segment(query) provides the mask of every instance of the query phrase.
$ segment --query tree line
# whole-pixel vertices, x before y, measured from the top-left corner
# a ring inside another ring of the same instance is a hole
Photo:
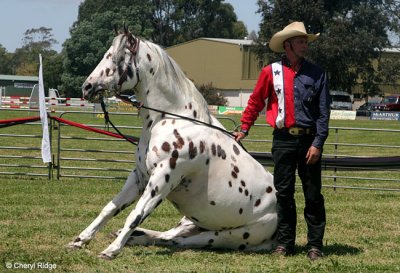
[[[310,45],[309,58],[326,69],[329,75],[331,89],[351,90],[358,80],[362,79],[363,88],[366,94],[380,94],[379,83],[394,83],[400,79],[400,60],[381,58],[384,49],[394,46],[391,36],[399,38],[400,0],[340,0],[336,1],[324,0],[309,1],[305,0],[257,0],[262,20],[258,34],[253,32],[249,34],[244,23],[238,20],[232,5],[220,0],[86,0],[79,5],[77,21],[70,27],[70,38],[63,43],[61,53],[57,52],[51,48],[58,42],[54,40],[51,28],[42,27],[27,30],[24,34],[22,47],[17,49],[14,53],[9,53],[0,43],[0,74],[36,75],[38,70],[38,53],[43,54],[45,87],[58,88],[66,97],[80,97],[82,83],[101,59],[111,43],[114,35],[114,27],[125,23],[134,34],[166,47],[201,37],[242,39],[248,35],[257,42],[256,50],[261,66],[280,57],[269,50],[266,45],[273,34],[292,21],[303,21],[310,33],[322,33],[318,41]]]

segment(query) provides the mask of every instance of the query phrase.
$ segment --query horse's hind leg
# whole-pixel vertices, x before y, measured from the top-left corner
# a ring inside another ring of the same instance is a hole
[[[184,236],[180,234],[173,238],[172,237],[168,238],[169,242],[161,242],[160,245],[170,245],[183,248],[201,248],[224,249],[229,249],[245,251],[250,251],[271,250],[277,245],[274,236],[277,222],[276,215],[272,214],[266,214],[257,222],[250,225],[236,228],[215,231],[205,230],[196,230],[198,231]]]
[[[126,181],[124,186],[117,196],[104,207],[101,212],[97,217],[86,229],[82,231],[76,239],[68,244],[68,248],[80,248],[89,242],[94,236],[107,222],[107,221],[134,202],[138,195],[141,190],[139,184],[137,174],[135,169],[128,177]]]
[[[129,245],[150,245],[173,246],[183,248],[202,248],[225,249],[229,249],[247,251],[252,251],[271,250],[276,246],[276,242],[274,238],[274,234],[276,227],[276,217],[272,215],[266,215],[261,221],[248,226],[217,231],[212,231],[201,229],[188,219],[184,217],[178,226],[166,232],[160,232],[138,228],[133,233],[126,244]]]
[[[176,227],[164,232],[162,232],[140,228],[136,228],[134,232],[131,235],[125,245],[135,246],[133,245],[144,245],[142,246],[155,245],[172,246],[176,243],[172,240],[177,237],[185,237],[192,236],[199,233],[203,230],[195,225],[192,221],[185,217],[184,216]]]

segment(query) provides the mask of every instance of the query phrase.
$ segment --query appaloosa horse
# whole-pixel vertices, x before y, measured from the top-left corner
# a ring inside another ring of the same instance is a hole
[[[167,53],[156,44],[136,38],[125,28],[124,33],[118,34],[101,61],[82,86],[84,96],[90,100],[105,90],[113,91],[116,95],[125,90],[134,90],[140,104],[163,112],[142,108],[139,114],[143,120],[143,128],[137,150],[137,166],[131,173],[120,193],[104,207],[99,215],[69,246],[73,248],[80,248],[87,244],[107,221],[137,200],[134,210],[130,213],[116,239],[99,256],[106,259],[114,258],[122,249],[125,244],[134,245],[166,245],[189,248],[225,248],[237,250],[268,250],[275,246],[274,235],[277,226],[276,199],[272,175],[268,172],[238,144],[230,134],[202,124],[198,124],[195,120],[223,128],[221,124],[210,114],[205,100],[175,62]],[[138,227],[165,198],[169,200],[183,216],[177,227],[165,232],[161,232],[143,229]],[[189,120],[166,114],[168,112],[194,119]]]

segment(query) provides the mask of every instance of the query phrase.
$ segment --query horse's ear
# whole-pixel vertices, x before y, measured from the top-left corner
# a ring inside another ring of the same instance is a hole
[[[124,34],[127,35],[129,34],[129,31],[127,26],[125,22],[124,22],[123,26],[124,30]]]
[[[114,28],[115,36],[118,36],[119,34],[118,28],[117,24],[114,24]]]

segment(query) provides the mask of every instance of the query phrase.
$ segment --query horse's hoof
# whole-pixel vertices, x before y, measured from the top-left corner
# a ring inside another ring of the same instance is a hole
[[[73,241],[71,242],[66,246],[67,248],[72,250],[81,249],[85,246],[85,243],[78,237]]]
[[[104,253],[100,253],[98,256],[98,258],[100,258],[104,260],[111,260],[115,258]]]
[[[79,245],[75,242],[71,242],[65,246],[67,249],[72,250],[76,250],[81,249],[84,247],[81,245]]]
[[[120,230],[114,232],[110,232],[109,234],[109,238],[113,239],[117,238],[120,233]]]

